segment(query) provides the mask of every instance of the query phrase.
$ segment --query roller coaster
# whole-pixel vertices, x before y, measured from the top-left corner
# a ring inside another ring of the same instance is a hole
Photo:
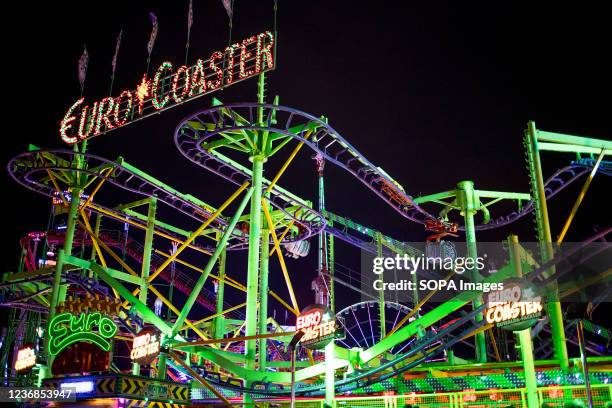
[[[419,399],[419,406],[467,406],[467,387],[477,400],[486,388],[501,396],[481,406],[498,406],[509,402],[531,407],[549,398],[530,383],[521,365],[537,362],[539,387],[555,386],[574,396],[586,390],[585,381],[596,390],[596,403],[612,399],[610,385],[610,330],[586,321],[565,323],[560,301],[548,303],[546,317],[515,341],[506,335],[497,345],[494,326],[483,319],[485,305],[480,291],[464,291],[441,303],[429,302],[434,293],[411,292],[409,301],[389,301],[382,293],[371,295],[361,289],[367,278],[335,261],[335,239],[375,256],[420,255],[424,251],[326,209],[323,163],[330,163],[346,171],[406,220],[421,226],[447,225],[465,237],[467,255],[476,257],[476,232],[507,226],[533,213],[542,250],[537,256],[523,249],[517,239],[509,236],[507,261],[490,275],[470,271],[470,280],[494,284],[522,274],[529,281],[555,282],[563,274],[554,268],[570,255],[553,249],[546,205],[562,190],[583,178],[611,176],[612,142],[542,131],[530,121],[524,138],[531,188],[529,193],[477,190],[471,181],[461,181],[451,190],[416,198],[333,129],[327,119],[264,100],[264,73],[258,82],[258,102],[225,104],[214,98],[211,107],[191,113],[177,125],[173,141],[184,158],[235,186],[236,191],[216,207],[190,194],[180,192],[119,157],[113,161],[87,152],[83,142],[71,150],[31,148],[9,161],[7,170],[18,184],[50,198],[53,213],[47,228],[28,234],[20,240],[22,251],[17,271],[4,274],[0,288],[1,305],[10,309],[11,324],[3,333],[1,362],[6,385],[37,384],[51,385],[80,378],[98,384],[78,398],[113,398],[174,404],[286,404],[293,390],[299,401],[332,405],[356,403],[358,396],[369,395],[391,405]],[[73,305],[105,302],[121,305],[113,318],[119,328],[106,372],[52,373],[53,356],[46,353],[46,328],[58,312]],[[270,300],[297,317],[308,303],[324,303],[335,313],[343,334],[320,351],[298,349],[294,370],[290,369],[291,352],[288,348],[295,334],[295,323],[280,322],[270,314]],[[319,188],[318,207],[278,183],[305,145],[318,159]],[[319,259],[315,302],[298,299],[292,287],[297,277],[289,272],[284,257],[304,258],[316,240]],[[129,361],[130,342],[146,327],[160,332],[162,348],[149,365]],[[146,381],[187,388],[189,397],[117,388],[106,394],[105,387],[112,382]],[[544,180],[540,157],[540,151],[575,153],[576,159]],[[33,343],[39,352],[36,368],[27,376],[16,372],[11,364],[23,344]],[[585,345],[592,357],[590,373],[577,372],[568,355],[567,343]],[[227,257],[238,251],[247,251],[247,275],[244,283],[226,273]],[[586,282],[566,282],[550,291],[562,296],[573,285],[583,288],[598,284],[611,291],[608,270]],[[160,220],[156,210],[161,203],[197,228],[191,232]],[[452,379],[424,393],[414,378],[426,382],[427,374],[460,370]],[[269,262],[276,255],[286,289],[286,296],[269,289]],[[103,204],[97,200],[100,189],[110,189],[139,197],[135,202]],[[293,147],[277,174],[269,180],[263,176],[264,164]],[[358,300],[337,311],[336,284],[347,288]],[[516,211],[492,218],[493,206],[506,199],[518,203]],[[473,386],[465,377],[502,375],[498,383]],[[611,229],[608,225],[583,243],[604,242]],[[446,279],[437,272],[418,271],[419,278]],[[577,324],[585,327],[589,339],[574,337]],[[521,343],[520,357],[508,346]],[[593,301],[592,308],[603,302],[604,296]],[[518,401],[505,390],[519,393]]]

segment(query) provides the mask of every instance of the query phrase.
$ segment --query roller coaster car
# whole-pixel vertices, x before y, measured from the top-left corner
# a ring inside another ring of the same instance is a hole
[[[455,233],[458,231],[458,227],[457,223],[452,223],[444,220],[438,219],[427,219],[425,222],[425,231],[432,231],[438,233]]]
[[[426,240],[427,242],[436,240],[437,241],[446,236],[450,236],[457,237],[458,226],[457,223],[452,223],[444,220],[438,219],[427,219],[425,222],[425,230],[435,232],[435,234],[428,236]]]
[[[401,206],[406,210],[410,205],[409,201],[401,194],[397,192],[400,190],[403,194],[404,190],[403,187],[397,183],[392,183],[388,181],[382,177],[378,177],[375,181],[381,184],[381,191],[385,193],[389,197],[391,201],[395,202]]]

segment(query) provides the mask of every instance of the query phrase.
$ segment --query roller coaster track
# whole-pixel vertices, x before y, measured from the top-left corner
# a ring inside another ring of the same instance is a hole
[[[573,162],[568,166],[559,169],[548,178],[545,184],[546,199],[549,200],[581,177],[589,173],[594,165],[596,160],[590,159],[584,159]],[[508,225],[520,219],[534,210],[533,201],[529,201],[519,210],[493,220],[487,224],[482,224],[476,227],[479,230],[488,230]],[[612,176],[612,162],[602,162],[597,172],[607,176]]]
[[[158,200],[201,223],[205,222],[211,215],[213,211],[164,185],[156,180],[150,180],[136,173],[133,168],[126,163],[121,158],[116,162],[111,161],[95,155],[77,153],[67,150],[36,150],[23,153],[10,160],[7,166],[9,172],[15,181],[29,189],[53,198],[57,193],[56,189],[48,180],[49,176],[47,171],[68,172],[74,172],[87,175],[94,178],[104,179],[109,183],[128,191],[145,196],[156,196]],[[227,221],[218,216],[210,226],[221,232],[227,225]],[[80,161],[87,161],[88,165],[87,169],[78,169],[76,164]],[[236,232],[234,238],[240,240],[245,238]],[[108,168],[113,170],[105,172]]]
[[[325,121],[293,108],[270,104],[244,103],[237,103],[217,106],[194,113],[181,121],[175,132],[175,143],[181,153],[192,162],[238,185],[251,179],[250,171],[209,148],[209,144],[217,136],[223,133],[257,131],[287,136],[303,143],[325,159],[349,172],[404,217],[412,221],[423,224],[426,220],[436,218],[414,202],[413,198],[405,193],[401,187],[377,167],[370,162]],[[593,166],[595,160],[583,159],[557,171],[546,182],[547,199],[552,198],[560,191],[588,172]],[[534,210],[531,201],[519,210],[498,218],[486,224],[477,225],[476,230],[488,230],[508,225]],[[282,193],[276,192],[275,197],[272,201],[276,207],[281,209],[292,201]],[[358,247],[361,243],[348,237],[339,230],[328,230]],[[264,110],[265,123],[256,125],[257,112],[260,108]],[[599,171],[610,176],[610,164],[606,162]],[[306,138],[307,132],[314,130],[314,134],[310,138]],[[312,232],[298,237],[304,239],[314,234]]]
[[[241,132],[267,132],[292,138],[304,143],[327,160],[351,173],[403,216],[415,222],[422,223],[434,217],[414,203],[413,199],[394,185],[392,180],[371,163],[323,120],[295,109],[277,105],[250,103],[239,103],[217,106],[194,113],[181,121],[175,132],[175,143],[181,153],[192,162],[220,176],[237,185],[241,184],[251,179],[250,170],[236,164],[207,148],[207,144],[222,133]],[[288,207],[293,199],[274,188],[271,201],[276,208],[282,209]],[[265,124],[255,124],[258,109],[264,109]],[[301,235],[298,239],[304,239],[318,232],[313,230]],[[307,132],[313,131],[312,137],[307,138]]]
[[[69,172],[81,173],[94,178],[103,179],[107,182],[125,190],[145,196],[156,196],[158,200],[201,223],[205,222],[215,210],[198,202],[192,197],[181,194],[159,181],[142,175],[134,168],[120,158],[115,162],[90,154],[82,154],[67,150],[35,150],[18,155],[9,162],[7,166],[9,172],[15,181],[29,189],[51,197],[57,196],[56,188],[48,181],[48,171]],[[274,196],[273,204],[284,203],[280,207],[284,214],[303,227],[308,234],[286,235],[282,243],[299,240],[318,233],[325,225],[325,219],[301,200],[293,198],[282,192],[277,192]],[[248,243],[248,237],[238,231],[234,231],[232,236],[233,242],[228,243],[228,249],[244,249]],[[210,226],[217,231],[223,231],[227,226],[227,220],[218,216]],[[86,169],[78,168],[78,163],[85,161],[89,164]],[[288,208],[299,207],[289,212]],[[112,170],[105,173],[108,168]]]

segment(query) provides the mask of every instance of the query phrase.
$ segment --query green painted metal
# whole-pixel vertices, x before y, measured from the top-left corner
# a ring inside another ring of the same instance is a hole
[[[525,143],[534,207],[538,240],[540,244],[541,263],[546,263],[554,257],[551,232],[550,228],[544,183],[538,145],[538,132],[534,121],[530,121],[526,132]],[[556,281],[548,289],[546,306],[552,333],[555,359],[559,361],[561,368],[566,371],[569,367],[568,356],[561,304],[558,297],[558,291]],[[554,268],[550,268],[545,275],[554,274]]]
[[[610,150],[612,149],[612,141],[564,134],[538,130],[538,140],[544,142],[550,142],[558,144],[574,145],[582,147],[591,147],[599,150],[603,149]]]
[[[260,257],[261,233],[261,226],[262,212],[261,208],[262,190],[263,166],[265,158],[262,154],[255,154],[251,156],[252,166],[252,184],[251,188],[253,192],[251,197],[250,214],[248,263],[247,276],[246,317],[245,336],[251,336],[256,335],[258,324],[257,318],[258,306],[260,299],[258,292]],[[245,343],[245,353],[246,359],[245,368],[252,372],[255,368],[257,340],[247,340]],[[251,403],[251,397],[245,394],[244,403]],[[251,378],[245,377],[248,383]],[[262,296],[267,296],[267,294],[262,294]]]
[[[253,188],[248,189],[239,206],[219,241],[215,250],[195,284],[183,307],[172,328],[171,337],[175,336],[183,325],[185,320],[200,293],[204,285],[218,258],[224,250],[228,240],[231,235],[240,216],[244,210],[250,198],[252,198]]]
[[[533,346],[531,334],[531,329],[529,328],[515,332],[518,339],[525,378],[527,407],[530,408],[538,408],[539,404],[537,396],[537,384],[534,360]],[[516,277],[520,279],[523,275],[520,256],[518,236],[512,234],[508,239],[508,245],[511,262],[514,267]]]
[[[260,268],[259,291],[260,295],[259,316],[259,334],[265,334],[267,330],[268,302],[268,284],[270,235],[269,229],[271,226],[267,225],[267,221],[266,224],[262,230],[261,243]],[[259,371],[266,371],[267,365],[267,338],[259,339]]]
[[[157,368],[157,378],[160,379],[166,379],[167,371],[167,353],[162,352],[158,355]]]
[[[335,397],[335,369],[334,365],[335,359],[335,342],[331,341],[325,348],[325,402],[329,407],[333,406]]]
[[[567,153],[590,154],[602,154],[605,156],[612,155],[612,149],[604,149],[593,147],[585,147],[577,145],[567,145],[552,143],[548,143],[544,142],[539,144],[539,150],[544,151],[563,152]]]
[[[152,253],[157,205],[157,197],[151,197],[145,200],[145,203],[148,203],[148,211],[144,246],[142,258],[141,273],[141,277],[139,299],[143,304],[147,305],[148,287],[148,282],[151,264],[151,257]],[[132,372],[135,376],[140,374],[140,365],[134,362],[132,365]]]
[[[378,292],[378,306],[379,310],[380,334],[380,339],[383,339],[386,335],[386,329],[385,324],[386,320],[385,315],[385,296],[384,291],[382,285],[381,288]],[[375,236],[376,245],[377,257],[383,257],[382,244],[382,235],[378,231]],[[382,282],[384,274],[381,274],[379,277]]]
[[[91,262],[90,267],[97,275],[101,279],[117,292],[135,308],[139,315],[145,322],[150,323],[155,326],[164,334],[169,338],[173,338],[178,341],[186,341],[183,337],[179,335],[172,336],[172,329],[164,320],[159,317],[145,304],[141,302],[138,298],[133,295],[131,291],[111,276],[103,266]]]
[[[224,309],[225,287],[225,275],[227,251],[225,246],[218,258],[218,273],[219,278],[217,286],[216,313],[218,315],[214,320],[214,338],[223,338],[225,331],[225,316],[221,315]],[[221,232],[217,232],[217,241],[221,241],[222,237]]]
[[[181,193],[175,189],[137,168],[125,161],[123,158],[119,157],[116,161],[118,165],[119,165],[134,173],[156,186],[168,191],[184,200],[202,208],[207,211],[214,212],[214,208],[201,200],[189,194],[185,194]]]
[[[457,200],[460,206],[465,222],[465,231],[467,250],[467,257],[473,259],[477,259],[477,246],[474,219],[474,215],[479,208],[478,205],[479,201],[474,190],[474,183],[471,181],[463,181],[457,184]],[[487,360],[487,352],[485,334],[483,331],[475,335],[476,359],[478,363],[485,363]],[[472,282],[479,282],[482,278],[477,270],[474,266],[470,273]],[[472,302],[473,309],[479,308],[483,303],[482,296],[476,296]],[[477,323],[483,320],[482,314],[478,314],[475,318]]]
[[[176,227],[164,222],[155,219],[155,225],[180,236],[187,237],[191,236],[192,232]],[[147,216],[130,209],[126,209],[121,211],[133,218],[137,219],[141,221],[147,221]],[[201,234],[203,235],[207,233],[207,229]]]

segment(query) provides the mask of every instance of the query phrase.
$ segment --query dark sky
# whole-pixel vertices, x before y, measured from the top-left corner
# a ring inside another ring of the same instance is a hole
[[[281,104],[328,117],[330,124],[373,163],[384,168],[414,196],[452,189],[459,180],[472,179],[480,189],[529,192],[521,136],[528,120],[535,120],[540,129],[607,139],[612,137],[610,114],[610,25],[603,7],[536,2],[416,2],[295,1],[279,0],[277,70],[269,75],[269,95],[280,95]],[[63,147],[58,134],[58,124],[68,106],[78,97],[77,61],[86,43],[91,58],[84,95],[94,100],[109,93],[111,59],[118,30],[124,30],[114,90],[135,86],[146,67],[146,44],[150,30],[148,10],[158,14],[160,28],[152,59],[152,68],[167,59],[181,64],[185,57],[187,0],[175,1],[132,1],[20,3],[5,19],[20,23],[5,34],[4,77],[5,121],[13,126],[3,137],[2,163],[26,149],[28,143],[51,148]],[[211,103],[208,96],[93,140],[90,152],[112,159],[119,156],[183,192],[194,194],[213,205],[219,205],[232,190],[225,182],[184,160],[173,144],[173,131],[180,118]],[[403,240],[421,241],[426,237],[421,226],[405,221],[348,174],[327,166],[327,208]],[[48,200],[15,184],[3,171],[5,247],[1,270],[14,270],[18,255],[18,238],[29,231],[44,229],[48,219]],[[227,17],[220,0],[194,0],[194,22],[189,62],[226,46],[228,34]],[[594,225],[610,225],[610,180],[596,178],[567,240],[578,240],[592,234]],[[273,1],[235,0],[234,40],[273,28]],[[304,151],[280,184],[304,198],[316,201],[316,178],[310,152]],[[248,80],[214,95],[227,102],[256,101],[256,80]],[[579,187],[558,196],[550,206],[552,228],[556,236]],[[301,298],[310,298],[309,283],[317,264],[312,255],[307,261],[289,263],[304,285],[298,285]],[[533,239],[532,220],[526,219],[516,225],[479,236],[480,240],[502,239],[510,232],[518,233],[523,241]],[[546,175],[571,161],[571,155],[544,154]],[[340,246],[345,261],[358,267],[358,251]],[[128,201],[116,193],[108,198],[116,203]],[[271,268],[280,280],[277,262]]]

